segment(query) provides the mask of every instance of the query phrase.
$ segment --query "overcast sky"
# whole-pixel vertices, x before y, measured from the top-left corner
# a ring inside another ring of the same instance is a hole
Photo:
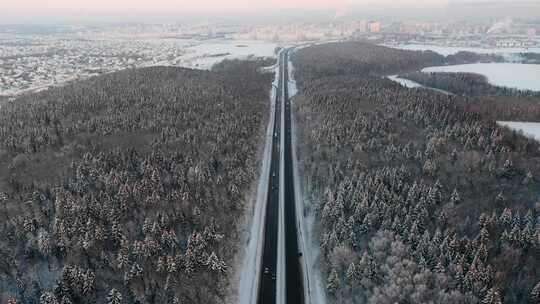
[[[446,7],[448,1],[455,2],[485,2],[494,0],[0,0],[0,23],[17,23],[36,22],[40,20],[75,20],[87,17],[106,16],[150,16],[165,15],[170,16],[175,14],[184,15],[207,14],[211,15],[242,14],[267,10],[293,9],[310,10],[332,10],[343,11],[353,8],[357,9],[390,8],[396,9],[403,8],[421,8],[425,9]],[[521,1],[540,1],[540,0],[517,0]],[[497,0],[511,2],[513,0]]]

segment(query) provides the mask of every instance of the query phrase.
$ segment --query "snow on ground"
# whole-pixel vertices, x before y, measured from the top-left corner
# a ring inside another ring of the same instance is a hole
[[[298,146],[297,141],[297,133],[295,116],[293,112],[293,118],[291,121],[292,145],[293,169],[296,207],[298,220],[298,231],[300,240],[299,244],[300,250],[303,254],[303,267],[305,271],[304,283],[306,298],[306,304],[322,304],[326,303],[326,296],[324,286],[325,281],[322,277],[319,266],[320,247],[314,234],[313,230],[315,218],[309,202],[305,199],[299,172],[297,150]],[[296,83],[294,80],[294,68],[289,60],[289,77],[290,81],[289,88],[294,85],[294,93],[297,93]],[[294,105],[294,98],[292,98],[290,103]],[[290,108],[294,111],[295,106]],[[291,97],[293,96],[292,91],[291,92]]]
[[[277,44],[268,42],[256,41],[228,40],[219,41],[208,43],[204,43],[187,49],[203,55],[213,55],[225,53],[229,53],[236,56],[246,56],[253,55],[263,57],[274,57]]]
[[[502,126],[506,126],[513,130],[517,131],[518,132],[522,132],[525,136],[536,139],[536,140],[540,141],[540,123],[526,122],[514,122],[502,121],[498,121],[497,123]]]
[[[295,96],[298,92],[298,90],[296,82],[294,78],[294,68],[289,56],[288,67],[288,74],[289,72],[288,79],[289,79],[288,86],[289,98],[291,98]]]
[[[470,64],[446,66],[429,67],[422,70],[424,72],[458,72],[475,73],[483,75],[487,77],[489,82],[494,85],[520,89],[525,90],[531,90],[540,91],[540,65],[532,64],[498,63],[479,63],[477,64]]]
[[[405,87],[413,89],[426,89],[434,91],[448,95],[454,95],[453,93],[443,90],[437,88],[429,87],[423,85],[411,80],[405,78],[401,78],[397,75],[393,75],[391,76],[387,76],[386,78],[398,83]]]
[[[401,78],[397,75],[390,75],[392,76],[387,76],[387,78],[402,85],[403,86],[409,88],[421,88],[424,86],[420,84],[411,80],[403,78]]]
[[[438,53],[445,56],[452,55],[457,53],[461,51],[465,51],[483,54],[502,54],[500,55],[512,54],[528,52],[535,53],[540,53],[540,47],[528,48],[493,48],[471,47],[461,47],[443,46],[423,44],[405,44],[393,45],[387,44],[383,46],[394,48],[408,50],[419,50],[423,51],[430,50]]]
[[[275,70],[275,78],[271,94],[271,102],[272,106],[266,133],[266,138],[262,164],[253,213],[247,215],[247,220],[249,228],[245,250],[243,253],[243,263],[238,274],[239,276],[238,295],[232,295],[238,297],[237,301],[232,301],[241,304],[252,304],[256,302],[259,284],[260,274],[262,259],[264,231],[264,225],[266,213],[266,206],[270,173],[273,130],[274,126],[275,108],[274,102],[277,92],[276,90],[280,66],[276,65]]]
[[[276,57],[275,50],[278,46],[276,43],[257,41],[225,40],[219,40],[211,42],[205,42],[185,49],[187,53],[183,58],[183,66],[200,69],[210,69],[215,64],[227,59],[245,59],[251,57]]]

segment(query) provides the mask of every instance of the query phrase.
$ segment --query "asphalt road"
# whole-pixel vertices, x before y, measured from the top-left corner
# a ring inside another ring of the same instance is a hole
[[[285,217],[286,267],[286,303],[296,303],[300,304],[304,303],[303,278],[300,263],[301,254],[299,250],[298,241],[296,211],[292,156],[291,115],[291,107],[288,89],[288,51],[284,51],[284,62],[282,65],[284,68],[284,91],[285,131],[284,157],[285,199]]]
[[[291,115],[290,102],[288,94],[288,51],[284,50],[280,58],[280,74],[278,88],[275,101],[276,107],[274,130],[274,136],[272,142],[272,151],[268,197],[265,224],[263,253],[261,275],[258,299],[258,304],[276,304],[276,286],[278,243],[279,203],[279,197],[280,191],[284,191],[285,269],[285,301],[289,304],[304,304],[303,278],[300,263],[301,254],[299,250],[298,241],[293,172],[291,128]],[[281,115],[283,110],[285,119],[284,126],[284,177],[283,189],[279,189],[280,174],[279,170],[280,164]]]
[[[281,115],[281,99],[279,93],[282,87],[282,80],[280,76],[276,97],[274,101],[276,107],[276,111],[273,134],[269,185],[266,209],[266,216],[265,221],[263,254],[261,268],[262,266],[258,299],[259,304],[276,304],[276,285],[277,265],[278,231],[279,199],[280,157]]]

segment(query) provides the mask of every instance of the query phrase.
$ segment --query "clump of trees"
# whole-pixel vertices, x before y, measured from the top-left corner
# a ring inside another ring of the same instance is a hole
[[[523,59],[524,63],[533,64],[540,64],[540,54],[536,53],[526,52],[525,53],[521,53],[520,55]]]
[[[2,156],[0,175],[2,225],[0,231],[0,303],[224,303],[239,235],[241,220],[252,183],[258,172],[258,148],[262,144],[268,109],[268,89],[272,75],[258,73],[261,62],[235,62],[226,63],[216,72],[160,67],[130,70],[106,75],[23,97],[0,109],[0,149]]]
[[[478,63],[503,62],[505,61],[504,57],[500,55],[492,54],[482,54],[466,51],[462,51],[446,56],[446,63],[455,65],[460,64]]]
[[[483,62],[503,62],[504,58],[498,55],[478,54],[467,52],[461,52],[446,57],[432,51],[421,51],[403,50],[384,47],[364,42],[351,41],[342,43],[330,43],[307,48],[301,50],[302,56],[297,56],[295,62],[298,68],[305,72],[297,74],[298,79],[325,77],[342,75],[375,76],[399,74],[420,70],[424,67],[457,64]],[[312,65],[315,61],[318,65]]]
[[[490,84],[485,76],[479,74],[469,73],[458,73],[436,72],[425,73],[423,72],[415,72],[411,73],[408,73],[400,77],[412,80],[425,86],[444,90],[455,94],[469,96],[485,96],[483,95],[518,97],[540,96],[540,92],[495,86]]]
[[[320,239],[323,270],[327,279],[327,292],[332,303],[537,303],[540,272],[540,206],[539,202],[540,181],[534,172],[540,171],[540,144],[497,125],[482,107],[490,107],[488,103],[476,103],[476,99],[441,94],[430,90],[410,90],[382,77],[392,69],[394,60],[399,67],[412,53],[363,44],[349,43],[340,45],[316,46],[298,51],[293,58],[301,90],[295,101],[300,137],[299,158],[305,176],[303,186],[310,208],[314,210]],[[432,65],[431,58],[421,57],[410,66]],[[380,74],[373,73],[373,67],[378,65]]]

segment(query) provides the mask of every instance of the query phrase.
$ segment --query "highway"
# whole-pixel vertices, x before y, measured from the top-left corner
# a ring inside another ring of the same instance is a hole
[[[264,242],[259,283],[260,283],[257,303],[262,304],[278,304],[291,303],[304,304],[303,276],[300,260],[302,255],[299,251],[296,212],[292,151],[291,124],[291,112],[288,88],[288,50],[284,50],[281,54],[279,60],[279,80],[275,102],[276,110],[272,143],[272,150],[266,209],[266,215],[264,225]]]
[[[281,111],[280,93],[275,95],[275,109],[274,126],[272,142],[271,162],[269,174],[270,174],[266,207],[266,216],[264,224],[264,239],[263,252],[260,275],[260,282],[258,300],[259,304],[276,304],[276,287],[277,265],[278,231],[279,207],[279,199],[280,159],[281,115],[278,115]],[[283,81],[280,76],[277,93],[279,92]]]

